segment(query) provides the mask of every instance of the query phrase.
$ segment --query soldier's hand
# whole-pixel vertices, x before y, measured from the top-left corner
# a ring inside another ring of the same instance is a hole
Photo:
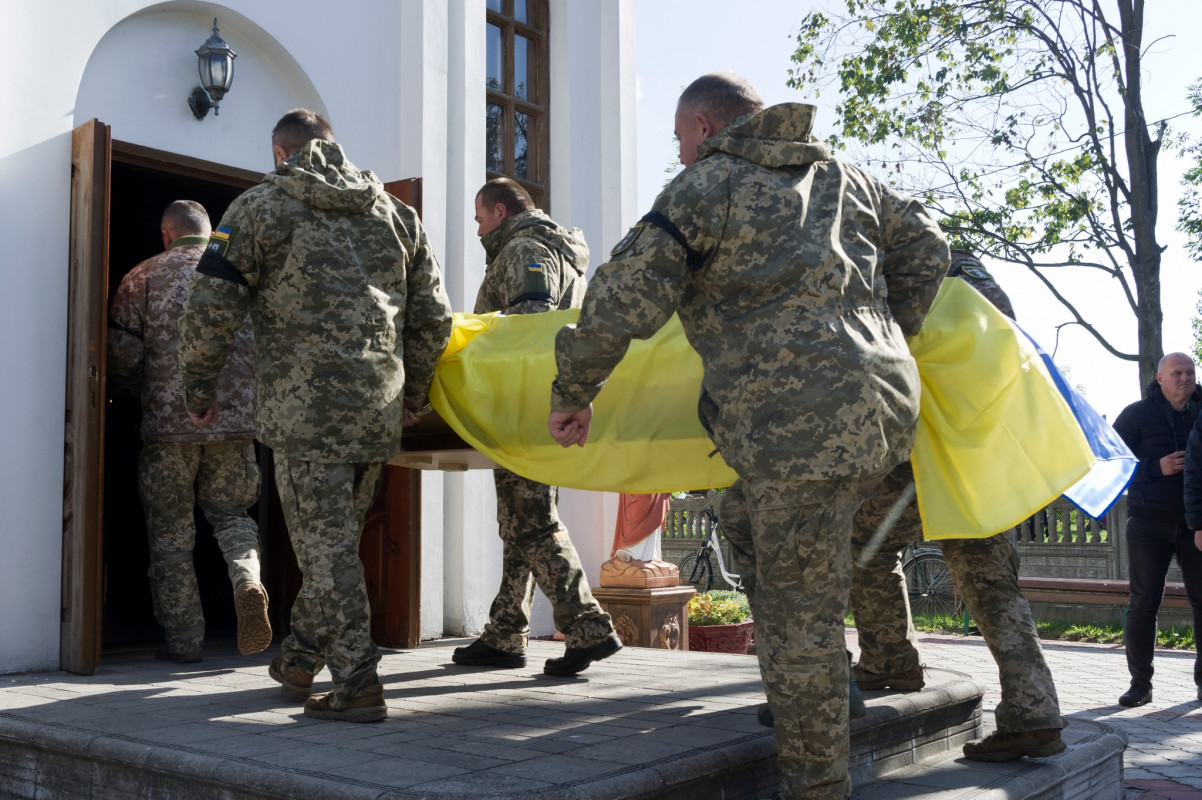
[[[205,427],[217,421],[218,417],[217,405],[215,401],[203,414],[199,415],[189,411],[188,416],[196,427]]]
[[[403,412],[402,427],[408,427],[417,423],[421,417],[430,412],[433,408],[425,401],[425,397],[417,400],[413,400],[403,401]]]
[[[591,423],[592,409],[591,405],[583,409],[571,413],[551,411],[548,420],[548,424],[551,435],[560,445],[566,448],[574,444],[583,447],[586,443]]]
[[[1195,546],[1199,551],[1202,551],[1202,531],[1195,531],[1195,536],[1194,540]]]
[[[1183,471],[1185,455],[1185,451],[1176,451],[1161,458],[1160,463],[1162,474],[1166,476],[1176,474]]]

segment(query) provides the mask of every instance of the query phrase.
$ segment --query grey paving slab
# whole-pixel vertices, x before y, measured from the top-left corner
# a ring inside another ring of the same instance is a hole
[[[37,798],[180,797],[274,797],[361,800],[530,797],[559,799],[673,796],[685,780],[731,768],[728,754],[739,748],[773,752],[770,734],[755,722],[754,707],[763,701],[755,658],[629,649],[570,680],[542,677],[542,660],[560,654],[563,645],[533,641],[529,667],[517,670],[476,670],[450,665],[450,649],[464,641],[444,639],[411,651],[386,651],[381,664],[390,719],[369,726],[304,719],[298,702],[281,697],[265,670],[274,650],[249,658],[218,648],[199,665],[171,665],[134,652],[107,657],[95,676],[54,673],[0,676],[0,745],[34,742],[38,753],[0,762],[0,800],[19,782],[41,775]],[[1202,712],[1192,680],[1193,653],[1157,651],[1155,701],[1142,709],[1123,709],[1116,700],[1128,683],[1122,647],[1051,642],[1044,647],[1068,720],[1097,721],[1126,735],[1127,800],[1154,800],[1171,785],[1174,800],[1202,800]],[[985,688],[984,707],[990,711],[1000,698],[995,664],[980,637],[921,636],[926,663],[969,675]],[[964,764],[966,774],[982,781],[974,797],[989,797],[990,765]],[[943,787],[931,776],[924,798],[964,797],[964,786]],[[872,794],[873,800],[911,796],[891,788]],[[207,794],[188,784],[188,774],[206,779]],[[319,675],[317,692],[329,686]]]
[[[106,789],[80,776],[99,773],[111,786],[134,787],[139,769],[144,782],[131,797],[268,797],[345,799],[502,797],[619,797],[644,763],[673,759],[711,760],[731,736],[698,734],[697,727],[729,715],[750,718],[755,704],[764,702],[754,657],[711,659],[701,654],[646,652],[624,661],[625,652],[570,679],[551,679],[540,674],[543,661],[562,652],[562,644],[534,642],[530,667],[517,670],[473,670],[450,664],[450,650],[462,641],[428,642],[416,651],[385,652],[381,665],[390,717],[382,723],[359,725],[308,720],[295,700],[282,697],[265,671],[274,651],[247,658],[219,648],[198,665],[179,666],[153,660],[148,653],[108,656],[93,677],[54,673],[0,678],[0,745],[35,742],[40,751],[59,754],[53,790],[37,757],[7,777],[18,780],[37,775],[37,798],[99,797]],[[771,750],[771,732],[759,727],[753,735]],[[651,723],[635,718],[651,709],[664,718]],[[680,727],[670,740],[652,741]],[[635,736],[646,740],[621,745]],[[190,773],[195,784],[185,791]],[[324,689],[321,675],[314,690]]]

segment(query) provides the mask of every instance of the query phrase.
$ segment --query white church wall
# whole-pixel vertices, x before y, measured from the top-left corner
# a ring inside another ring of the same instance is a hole
[[[18,3],[7,20],[13,46],[0,50],[0,71],[18,77],[5,101],[11,125],[0,126],[0,234],[6,246],[0,265],[0,365],[8,390],[0,394],[0,416],[10,422],[0,430],[0,549],[12,556],[0,562],[0,673],[57,668],[59,656],[63,441],[70,188],[71,129],[94,116],[111,125],[114,139],[259,172],[270,169],[269,131],[282,112],[300,104],[326,113],[352,161],[387,180],[422,176],[425,224],[444,269],[455,310],[470,310],[483,272],[483,256],[471,217],[474,194],[484,179],[484,0],[347,3],[337,8],[339,37],[319,21],[330,13],[330,4],[316,0],[231,0],[223,4],[185,0],[152,4],[141,0],[68,0],[68,4]],[[596,266],[634,219],[633,54],[633,0],[596,4],[552,0],[551,216],[585,230]],[[500,578],[500,557],[491,474],[479,471],[462,474],[424,473],[422,637],[479,631]],[[218,115],[195,121],[185,99],[197,82],[194,52],[210,34],[216,16],[221,34],[237,53],[234,84]],[[565,492],[561,507],[593,583],[608,550],[616,504],[599,494]],[[597,98],[620,98],[616,113],[602,113]],[[535,632],[549,632],[549,613],[539,615]]]

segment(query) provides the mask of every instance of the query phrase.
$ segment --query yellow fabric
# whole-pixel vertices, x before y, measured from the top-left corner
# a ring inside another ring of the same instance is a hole
[[[912,456],[919,505],[926,539],[983,537],[1009,529],[1052,501],[1087,473],[1095,459],[1079,426],[1031,343],[1010,321],[964,281],[953,279],[945,281],[920,333],[909,342],[922,379],[921,416]]]
[[[631,493],[653,493],[729,486],[737,477],[715,451],[696,414],[702,372],[700,358],[689,344],[676,316],[650,340],[634,342],[595,400],[590,436],[586,447],[561,448],[550,436],[547,425],[551,384],[555,376],[554,339],[559,329],[578,320],[578,309],[510,316],[456,314],[452,338],[437,369],[430,393],[431,405],[463,439],[503,467],[538,482],[572,488]]]
[[[554,338],[560,327],[577,321],[578,309],[515,316],[456,314],[452,337],[437,370],[430,394],[431,404],[462,438],[501,466],[538,482],[572,488],[631,493],[652,493],[728,486],[737,475],[716,454],[695,413],[702,372],[699,358],[687,341],[676,317],[649,341],[635,341],[595,401],[591,433],[586,447],[561,448],[548,433],[549,389],[555,375]],[[964,281],[946,280],[920,334],[909,343],[922,379],[921,417],[912,456],[920,511],[927,539],[985,537],[1011,527],[1052,501],[1086,473],[1095,461],[1084,435],[1030,342],[998,311]]]

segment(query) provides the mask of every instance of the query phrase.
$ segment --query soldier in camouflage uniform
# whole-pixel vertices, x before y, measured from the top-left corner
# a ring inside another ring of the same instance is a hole
[[[941,540],[943,555],[973,617],[999,667],[1001,699],[996,710],[997,733],[963,747],[966,758],[982,761],[1007,761],[1027,756],[1042,758],[1066,749],[1059,732],[1063,725],[1054,680],[1045,661],[1028,604],[1018,585],[1018,554],[1013,530],[985,538]],[[853,673],[861,689],[917,690],[924,685],[916,634],[912,624],[900,554],[905,545],[922,538],[922,526],[916,503],[911,499],[864,566],[858,563],[859,555],[903,492],[907,492],[915,479],[908,461],[893,469],[856,515],[854,547],[856,556],[851,595],[861,657]],[[949,276],[960,277],[979,291],[1004,314],[1015,317],[1009,298],[975,257],[966,251],[954,250]]]
[[[560,445],[585,444],[595,395],[634,338],[647,338],[677,313],[705,369],[698,413],[724,459],[740,476],[734,488],[745,495],[751,524],[757,649],[766,693],[775,717],[782,798],[845,798],[848,794],[848,673],[843,622],[848,603],[852,519],[858,504],[884,473],[907,457],[918,417],[919,378],[904,338],[918,331],[948,267],[948,248],[935,220],[916,202],[841,161],[811,134],[814,106],[788,103],[765,109],[753,87],[736,75],[704,75],[687,88],[678,102],[675,121],[683,169],[590,280],[579,323],[558,334],[549,428]]]
[[[259,406],[257,419],[259,439],[274,450],[276,480],[290,537],[304,581],[291,612],[291,631],[268,672],[287,696],[305,698],[305,716],[363,722],[388,716],[377,670],[379,651],[370,636],[370,612],[358,547],[364,521],[381,482],[384,462],[399,450],[402,424],[420,410],[451,329],[451,312],[439,267],[415,211],[388,194],[374,174],[357,169],[345,156],[325,119],[299,108],[282,117],[271,134],[276,170],[233,202],[213,235],[190,283],[181,330],[180,363],[188,412],[203,423],[214,398],[214,382],[237,324],[249,310],[258,348]],[[309,697],[314,676],[326,664],[331,670],[332,692]]]
[[[139,491],[145,513],[150,560],[148,573],[156,621],[166,630],[166,644],[157,651],[156,658],[184,663],[201,661],[205,624],[193,561],[195,539],[194,506],[199,503],[227,563],[238,617],[237,645],[243,654],[259,653],[271,644],[272,632],[267,615],[268,597],[260,582],[260,546],[257,526],[246,511],[259,498],[260,476],[253,447],[255,399],[252,334],[244,318],[238,327],[228,360],[218,376],[216,397],[220,407],[220,421],[202,430],[194,426],[186,413],[177,362],[178,326],[187,284],[208,240],[210,225],[206,210],[193,200],[170,203],[161,219],[161,235],[166,251],[139,264],[124,277],[111,305],[108,346],[108,376],[116,387],[140,395],[142,448],[138,463]]]
[[[475,643],[456,649],[451,660],[466,666],[525,667],[530,611],[536,582],[551,601],[556,628],[565,635],[565,657],[548,660],[543,671],[552,675],[572,675],[586,668],[591,662],[614,654],[622,647],[609,617],[592,595],[577,554],[557,511],[558,487],[536,483],[499,467],[494,473],[499,531],[503,544],[503,570],[501,587],[491,606],[489,622]],[[487,258],[485,275],[473,311],[478,314],[501,311],[510,315],[578,307],[584,295],[589,250],[579,229],[566,230],[537,209],[526,190],[509,178],[497,178],[486,183],[475,198],[475,218]]]

